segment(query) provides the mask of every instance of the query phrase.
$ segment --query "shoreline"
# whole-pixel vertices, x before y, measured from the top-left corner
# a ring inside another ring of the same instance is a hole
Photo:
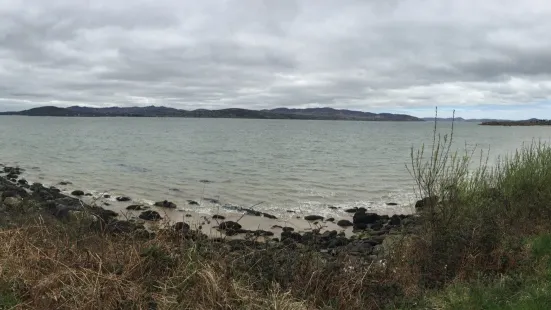
[[[288,219],[281,219],[271,214],[255,210],[254,206],[249,208],[229,205],[220,205],[218,214],[210,215],[179,208],[170,201],[158,201],[154,206],[137,203],[130,197],[121,196],[113,197],[102,194],[95,197],[92,194],[77,190],[67,193],[66,187],[63,191],[57,186],[45,187],[40,183],[31,183],[24,178],[24,169],[0,164],[0,192],[12,192],[9,197],[15,197],[15,202],[30,197],[42,205],[49,205],[49,212],[59,219],[86,209],[91,210],[94,217],[99,218],[108,225],[125,226],[125,233],[136,231],[153,233],[168,228],[181,229],[213,239],[246,240],[285,242],[305,242],[319,236],[323,241],[324,248],[337,248],[352,245],[368,248],[372,251],[374,246],[382,244],[386,237],[400,233],[406,227],[414,226],[416,216],[412,214],[379,215],[363,208],[352,208],[345,211],[346,216],[325,217],[315,214],[297,214]],[[71,182],[61,182],[60,186],[70,186]]]

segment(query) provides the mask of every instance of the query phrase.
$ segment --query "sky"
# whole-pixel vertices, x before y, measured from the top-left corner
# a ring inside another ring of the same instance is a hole
[[[417,116],[432,116],[437,105],[442,117],[449,117],[455,108],[458,117],[523,119],[534,117],[551,119],[551,3],[547,0],[245,0],[2,0],[0,7],[0,111],[20,110],[44,105],[69,106],[136,106],[159,105],[188,109],[204,108],[215,109],[233,107],[256,109],[283,107],[327,107],[375,112],[405,113]]]

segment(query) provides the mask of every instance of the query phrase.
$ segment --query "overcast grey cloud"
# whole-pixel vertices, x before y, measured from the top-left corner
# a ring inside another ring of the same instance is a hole
[[[290,107],[325,106],[373,111],[401,111],[419,115],[436,106],[459,109],[466,117],[505,115],[543,114],[551,101],[551,41],[548,32],[551,27],[551,4],[546,0],[513,1],[509,0],[400,0],[390,1],[368,0],[224,0],[181,1],[173,0],[97,0],[93,1],[63,0],[3,0],[0,6],[0,110],[16,110],[43,105],[69,106],[74,105],[109,106],[162,105],[186,109],[240,107],[256,109],[285,106]]]

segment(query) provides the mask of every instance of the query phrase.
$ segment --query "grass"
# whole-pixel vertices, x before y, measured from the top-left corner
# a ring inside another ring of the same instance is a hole
[[[257,244],[247,241],[188,240],[172,231],[160,231],[152,238],[125,234],[114,235],[91,229],[85,218],[75,218],[65,222],[56,221],[29,207],[18,215],[13,213],[10,225],[0,225],[0,309],[299,309],[551,309],[551,146],[535,141],[500,159],[496,165],[490,167],[486,161],[472,162],[474,151],[460,153],[453,150],[453,127],[449,135],[440,135],[435,128],[432,146],[412,150],[412,160],[408,168],[416,182],[420,198],[427,197],[414,234],[392,236],[392,245],[385,247],[379,263],[343,252],[335,256],[323,255],[314,248],[298,244],[271,243]]]

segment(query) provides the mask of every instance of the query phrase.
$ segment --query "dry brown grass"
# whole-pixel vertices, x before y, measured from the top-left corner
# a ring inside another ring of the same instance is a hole
[[[401,294],[387,268],[357,258],[346,256],[331,258],[308,248],[280,244],[241,246],[235,251],[230,243],[205,240],[195,242],[183,239],[171,232],[160,233],[153,239],[140,239],[125,235],[112,236],[88,229],[86,224],[79,222],[62,223],[42,217],[29,220],[27,215],[27,220],[16,227],[0,229],[0,237],[3,241],[0,247],[0,296],[13,296],[11,304],[16,309],[279,309],[381,309]]]

